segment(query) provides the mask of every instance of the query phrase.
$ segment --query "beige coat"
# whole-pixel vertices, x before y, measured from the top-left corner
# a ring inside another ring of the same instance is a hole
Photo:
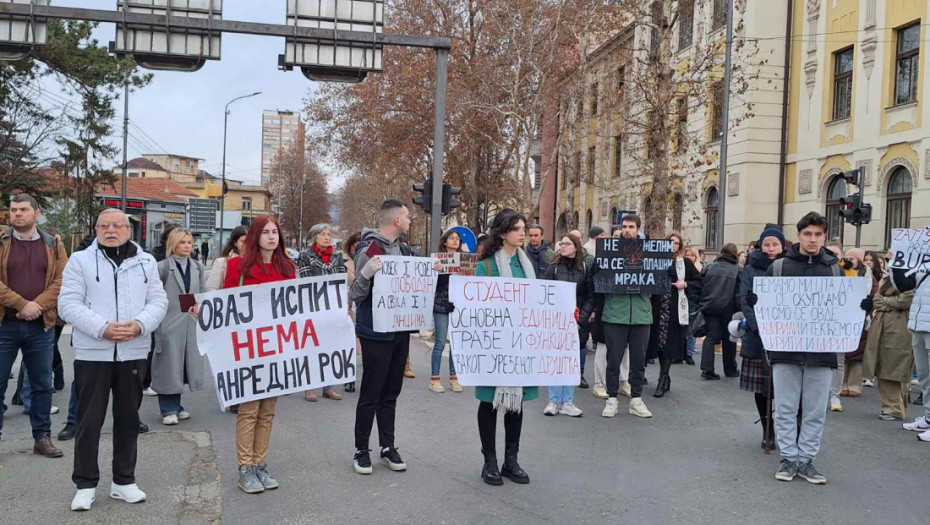
[[[885,275],[879,285],[879,293],[874,296],[874,316],[869,330],[864,360],[865,377],[877,377],[885,380],[905,383],[910,381],[914,362],[911,344],[912,337],[907,328],[908,312],[914,296],[914,291],[900,293],[894,289]]]

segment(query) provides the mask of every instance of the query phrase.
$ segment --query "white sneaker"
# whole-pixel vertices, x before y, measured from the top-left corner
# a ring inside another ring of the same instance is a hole
[[[867,378],[863,379],[863,386],[868,387],[874,387],[874,384],[872,380]]]
[[[628,398],[632,398],[631,387],[630,383],[627,381],[623,381],[621,384],[619,394],[623,396]]]
[[[179,421],[179,419],[178,415],[168,415],[163,417],[162,421],[163,425],[177,425]]]
[[[918,435],[918,439],[921,441],[926,442],[930,442],[930,430],[928,430]]]
[[[182,410],[178,412],[177,417],[178,420],[185,420],[190,419],[191,415],[187,410]]]
[[[150,387],[143,390],[143,394],[146,396],[156,396],[159,394]]]
[[[544,409],[543,414],[547,416],[554,416],[558,414],[560,405],[559,403],[551,402],[550,400]]]
[[[558,411],[559,414],[568,416],[573,417],[579,417],[583,415],[583,411],[570,402],[566,403],[562,403]]]
[[[652,413],[648,409],[640,397],[631,399],[629,407],[629,413],[636,416],[643,418],[652,418]]]
[[[909,431],[924,432],[930,430],[930,423],[925,416],[918,416],[913,423],[904,423],[903,426],[904,429]]]
[[[595,383],[591,390],[594,397],[601,399],[607,399],[609,396],[604,385],[601,383]]]
[[[830,400],[830,410],[836,412],[843,412],[843,407],[838,396],[831,395]]]
[[[913,379],[910,381],[910,385],[917,386],[919,386],[920,383],[918,379]]]
[[[602,417],[608,418],[612,418],[616,416],[618,412],[619,405],[618,400],[614,397],[609,397],[606,402],[605,407],[602,412]]]
[[[114,483],[111,486],[110,498],[119,499],[131,503],[138,503],[146,500],[146,494],[140,490],[136,484],[124,485],[118,485]]]
[[[60,410],[59,407],[52,405],[50,409],[50,414],[58,414]]]
[[[90,488],[86,489],[78,489],[71,503],[71,511],[83,511],[90,510],[96,498],[95,494],[96,490],[95,488]]]

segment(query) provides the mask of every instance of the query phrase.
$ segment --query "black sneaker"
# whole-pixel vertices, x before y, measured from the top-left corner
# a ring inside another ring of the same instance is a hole
[[[75,438],[76,434],[76,425],[71,423],[66,423],[65,427],[60,432],[56,438],[60,441],[65,441],[70,440]]]
[[[719,380],[720,376],[714,372],[704,370],[701,374],[701,378],[707,380]]]
[[[580,380],[579,388],[584,389],[588,389],[589,387],[589,385],[583,376]]]
[[[407,467],[401,458],[396,448],[390,446],[389,448],[383,449],[380,455],[381,459],[381,463],[388,467],[391,471],[405,471]]]
[[[797,474],[812,484],[822,485],[827,483],[827,479],[817,471],[811,462],[799,462],[797,469]]]
[[[357,450],[354,456],[353,463],[354,469],[358,474],[368,475],[372,473],[372,466],[369,454],[369,450]]]
[[[139,426],[139,433],[141,434],[149,432],[150,429],[149,429],[148,425],[140,421]]]
[[[798,463],[787,459],[782,459],[779,470],[775,474],[775,479],[782,481],[792,481],[798,472]]]

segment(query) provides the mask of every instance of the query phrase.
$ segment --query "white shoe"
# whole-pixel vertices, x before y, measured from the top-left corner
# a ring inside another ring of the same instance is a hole
[[[928,430],[918,435],[918,439],[921,441],[926,442],[930,442],[930,430]]]
[[[95,491],[96,493],[96,488],[90,488],[86,489],[78,489],[71,503],[71,511],[83,511],[90,510],[96,498]]]
[[[836,412],[842,412],[843,408],[841,403],[839,397],[835,396],[836,395],[831,395],[830,402],[830,410]]]
[[[52,405],[50,409],[50,414],[58,414],[60,410],[59,407]]]
[[[621,383],[619,394],[623,396],[628,398],[632,398],[631,387],[630,383],[627,380]]]
[[[594,397],[601,399],[607,399],[609,396],[604,385],[601,383],[595,383],[591,390]]]
[[[558,411],[559,414],[568,416],[573,417],[579,417],[583,415],[583,411],[570,402],[566,403],[562,403]]]
[[[920,383],[918,379],[913,379],[910,381],[910,385],[917,386],[919,386]]]
[[[910,431],[923,432],[930,431],[930,423],[925,416],[921,416],[916,418],[914,422],[910,423],[904,423],[903,426],[904,429]]]
[[[874,387],[874,384],[872,380],[867,378],[863,379],[863,386],[868,387]]]
[[[163,425],[177,425],[179,421],[179,419],[178,415],[168,415],[163,417],[162,421]]]
[[[118,485],[114,483],[111,486],[110,498],[119,499],[131,503],[138,503],[146,500],[146,494],[140,490],[136,484],[124,485]]]
[[[629,413],[636,416],[643,418],[652,418],[652,413],[648,409],[640,397],[631,399],[629,407]]]
[[[560,405],[561,404],[549,401],[544,409],[543,414],[547,416],[556,416],[559,412]]]
[[[150,387],[143,390],[143,394],[146,396],[156,396],[159,394]]]
[[[602,417],[608,418],[612,418],[616,416],[618,412],[619,405],[618,400],[614,397],[609,397],[606,402],[605,407],[602,412]]]
[[[190,419],[191,415],[188,411],[185,410],[181,410],[177,415],[177,419],[180,420],[185,420]]]

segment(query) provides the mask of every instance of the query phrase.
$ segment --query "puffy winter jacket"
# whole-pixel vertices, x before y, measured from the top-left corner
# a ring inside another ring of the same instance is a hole
[[[896,289],[902,292],[915,290],[914,298],[909,311],[907,328],[912,331],[925,332],[930,332],[930,272],[922,271],[907,275],[910,270],[904,269],[892,269],[889,274],[891,282]]]
[[[117,267],[94,241],[86,250],[75,252],[70,258],[64,270],[58,302],[59,315],[74,327],[72,345],[75,350],[75,359],[85,361],[125,361],[146,359],[151,345],[150,333],[157,329],[166,314],[168,302],[154,258],[131,241],[125,260]],[[103,338],[104,331],[110,322],[137,321],[142,332],[131,340],[117,343]]]
[[[703,271],[703,287],[699,307],[707,314],[728,318],[739,309],[736,298],[739,289],[739,277],[740,269],[735,258],[725,255],[718,258]]]
[[[740,355],[747,358],[758,359],[764,358],[764,350],[762,341],[760,336],[753,306],[748,305],[747,296],[753,289],[753,281],[756,277],[765,276],[767,270],[775,259],[770,259],[762,250],[755,250],[750,255],[749,260],[742,270],[739,291],[739,305],[748,325],[742,340]],[[777,258],[781,258],[784,254],[780,254]]]

